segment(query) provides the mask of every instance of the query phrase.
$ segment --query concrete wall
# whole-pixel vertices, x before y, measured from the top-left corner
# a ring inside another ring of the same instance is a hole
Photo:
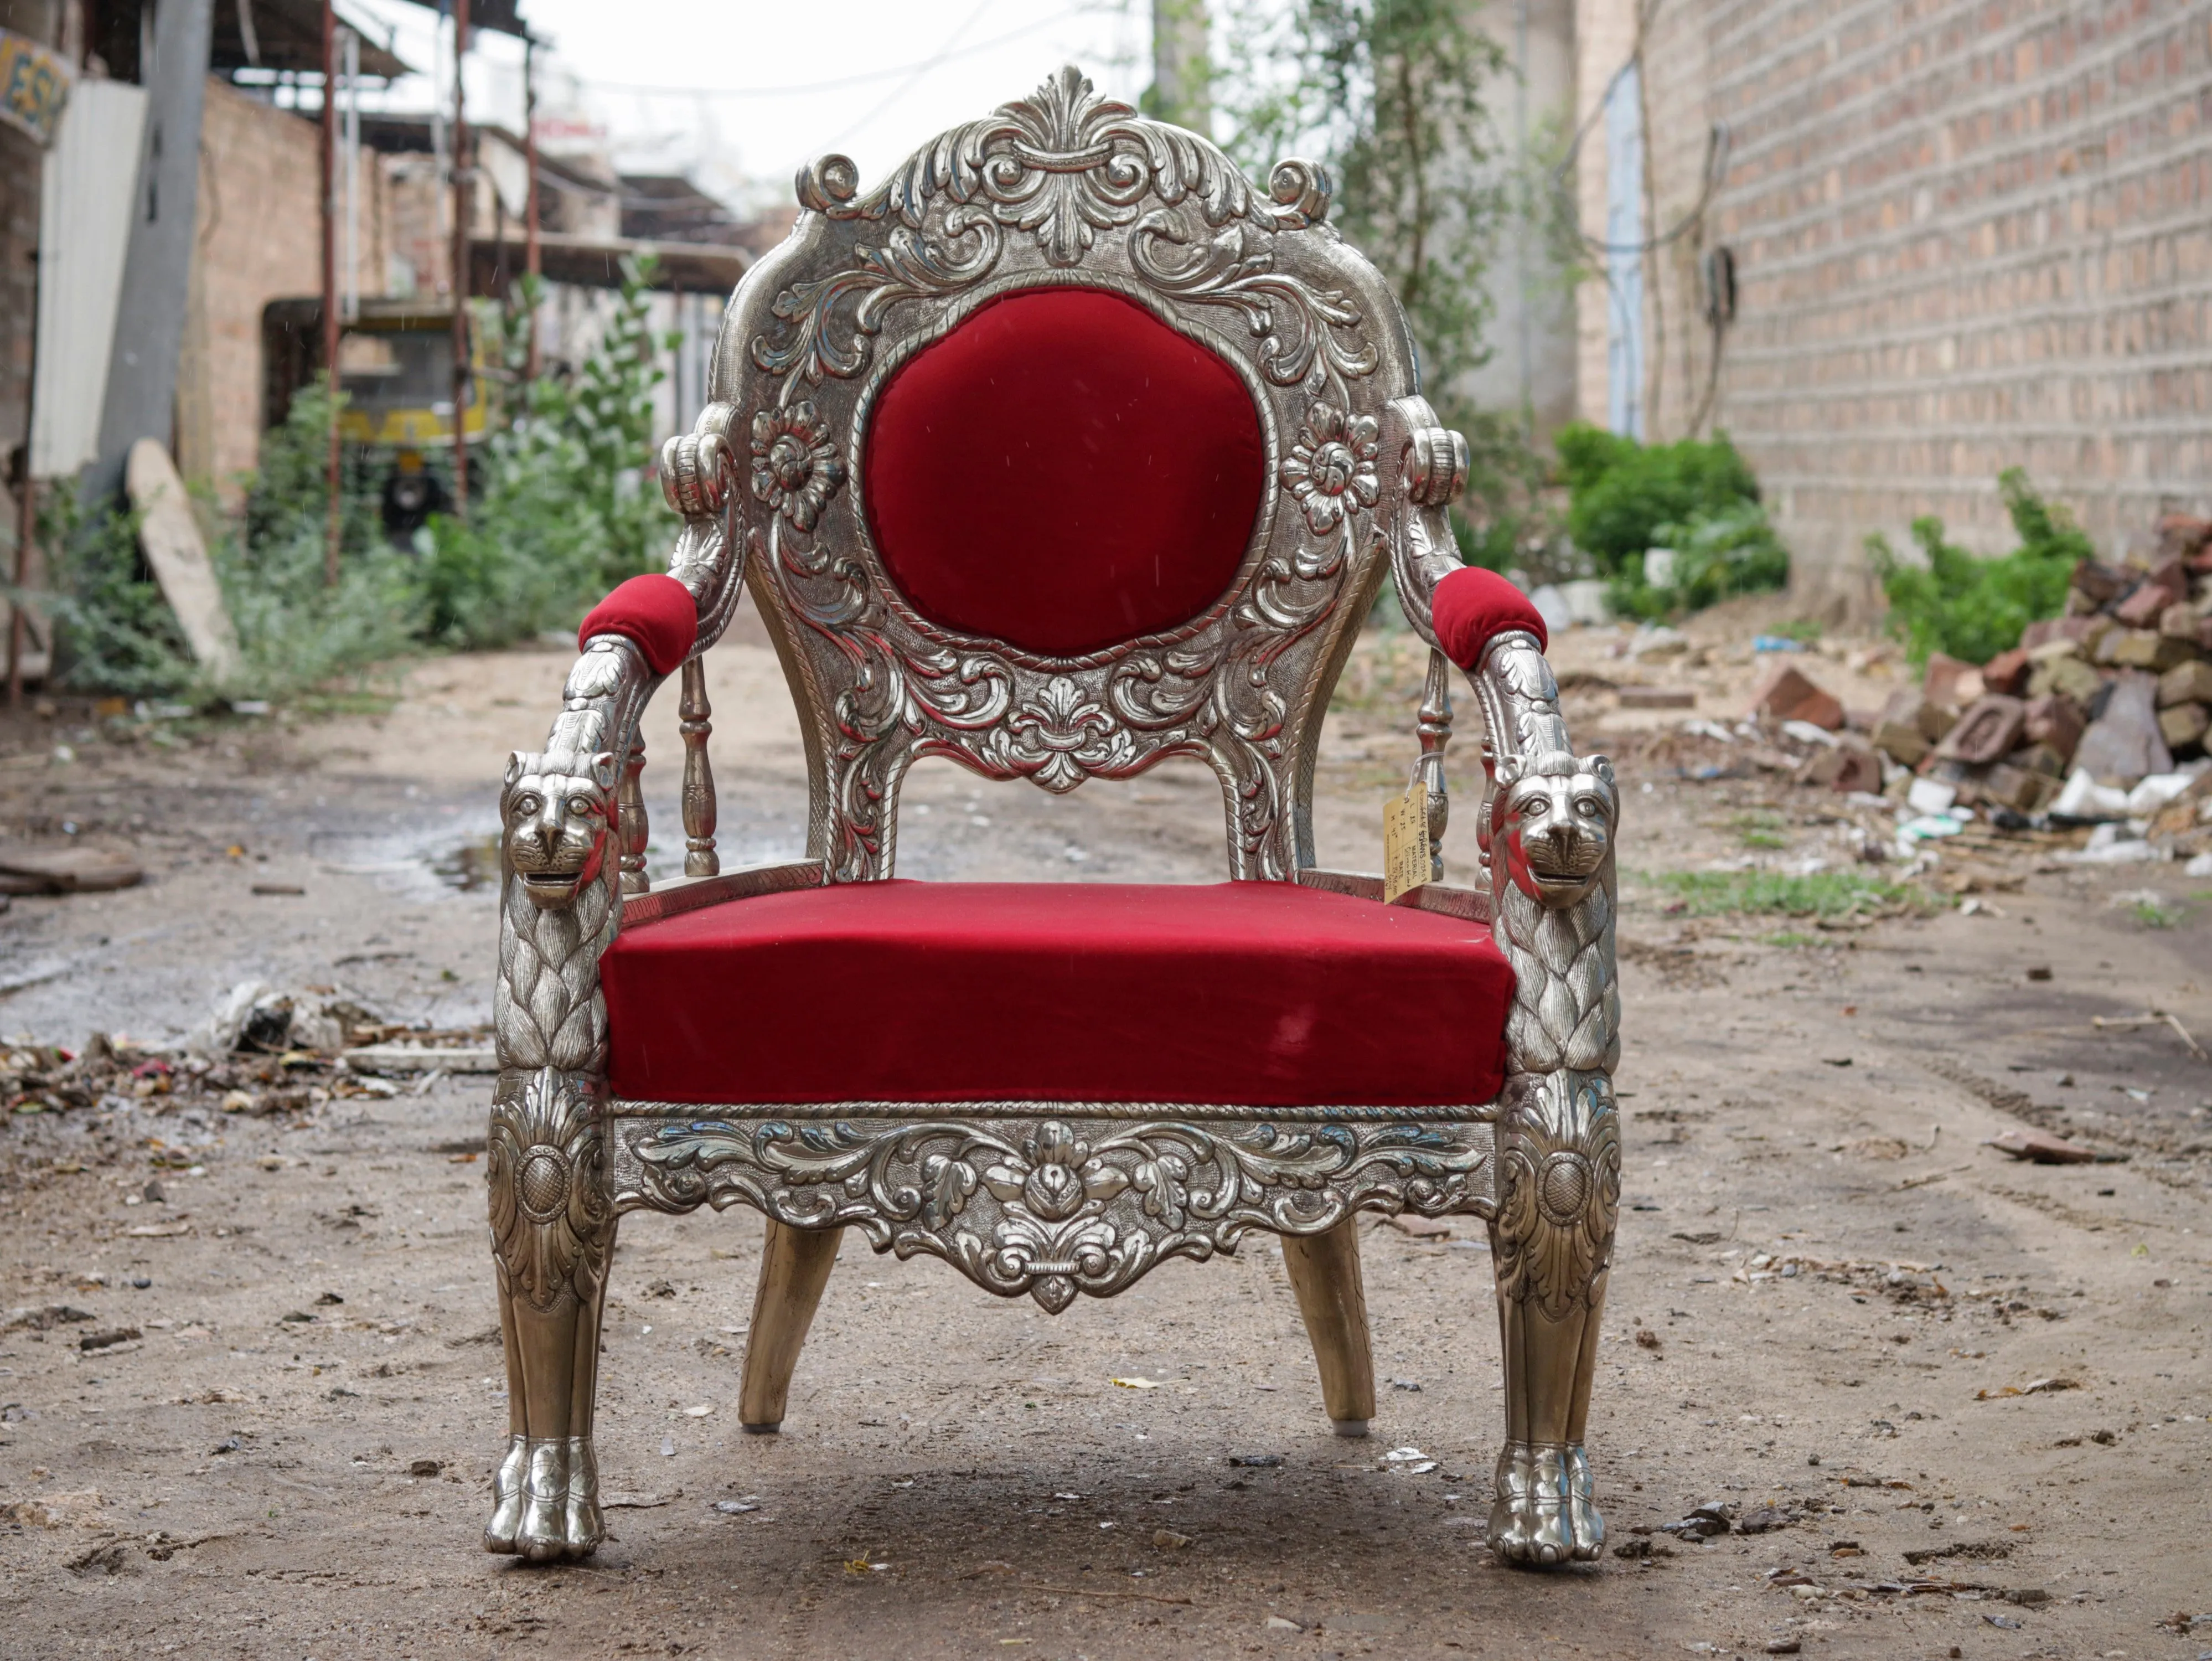
[[[1810,591],[1863,593],[1860,541],[1875,529],[1899,540],[1914,514],[1938,513],[1970,546],[2011,546],[1994,478],[2007,465],[2024,465],[2044,492],[2070,505],[2106,549],[2143,542],[2160,509],[2212,503],[2212,0],[1676,0],[1659,11],[1644,49],[1654,228],[1669,229],[1698,206],[1710,122],[1727,120],[1734,141],[1728,180],[1686,234],[1646,264],[1649,430],[1661,439],[1689,430],[1712,369],[1712,338],[1699,313],[1698,256],[1725,243],[1738,259],[1739,315],[1724,338],[1707,426],[1728,429],[1758,470]],[[1634,38],[1627,0],[1579,0],[1578,33],[1584,108]],[[1584,412],[1603,411],[1606,385],[1601,296],[1583,294],[1579,381]],[[1602,222],[1602,154],[1586,144],[1579,184],[1586,227]]]
[[[1480,409],[1531,412],[1538,434],[1547,434],[1576,414],[1577,399],[1573,289],[1539,231],[1522,222],[1508,227],[1486,283],[1494,307],[1488,338],[1493,353],[1489,362],[1468,379],[1465,393]],[[1480,9],[1480,21],[1504,49],[1516,72],[1486,89],[1503,163],[1542,166],[1547,140],[1571,119],[1577,75],[1574,0],[1489,0]]]

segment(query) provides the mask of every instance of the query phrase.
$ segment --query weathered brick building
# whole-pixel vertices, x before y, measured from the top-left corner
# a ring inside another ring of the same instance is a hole
[[[1937,513],[1969,546],[2009,547],[1995,477],[2019,465],[2110,549],[2143,542],[2162,508],[2212,507],[2212,0],[1577,0],[1577,114],[1588,123],[1577,177],[1585,231],[1613,244],[1577,305],[1578,405],[1589,419],[1634,422],[1651,439],[1725,429],[1757,468],[1812,598],[1864,592],[1862,538]],[[1710,256],[1724,248],[1735,261],[1735,313],[1717,327],[1705,317]],[[1716,141],[1726,167],[1710,183]]]

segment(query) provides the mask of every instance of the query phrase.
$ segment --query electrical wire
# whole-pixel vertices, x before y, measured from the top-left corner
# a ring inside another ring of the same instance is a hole
[[[577,84],[595,91],[628,95],[715,100],[799,96],[836,91],[917,75],[945,63],[981,53],[1042,31],[1095,7],[1079,3],[990,39],[953,49],[945,49],[924,60],[817,82],[739,88],[691,87],[609,82],[576,76]],[[954,39],[975,21],[973,14]]]
[[[947,60],[953,53],[959,40],[991,6],[995,0],[981,0],[933,57],[914,66],[905,80],[825,148],[827,152],[842,151],[855,135],[863,131],[913,89],[924,76]]]

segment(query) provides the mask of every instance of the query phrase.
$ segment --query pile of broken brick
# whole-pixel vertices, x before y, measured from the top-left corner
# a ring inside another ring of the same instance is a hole
[[[1793,666],[1771,670],[1754,696],[1754,712],[1779,721],[1808,722],[1834,734],[1834,744],[1808,764],[1805,781],[1905,797],[1916,778],[1932,781],[1961,806],[1982,808],[2002,824],[2015,816],[2083,823],[2135,817],[2146,780],[2161,803],[2181,794],[2212,800],[2211,764],[2203,760],[2212,721],[2212,520],[2172,514],[2161,521],[2157,557],[2139,566],[2085,561],[2075,571],[2063,616],[2028,624],[2017,644],[1978,667],[1936,653],[1918,686],[1899,690],[1877,714],[1854,717]]]

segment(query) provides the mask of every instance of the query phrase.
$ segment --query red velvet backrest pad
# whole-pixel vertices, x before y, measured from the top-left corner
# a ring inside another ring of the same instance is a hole
[[[900,882],[855,883],[748,898],[624,928],[602,959],[613,1090],[628,1099],[710,1104],[1022,1099],[1311,1105],[1444,1105],[1489,1102],[1502,1086],[1514,975],[1484,924],[1274,881],[1205,885]]]
[[[1450,660],[1466,671],[1475,669],[1490,639],[1503,632],[1522,630],[1534,635],[1540,650],[1547,647],[1547,632],[1541,617],[1528,597],[1505,577],[1483,568],[1470,566],[1449,572],[1439,581],[1431,596],[1431,618],[1437,642]]]
[[[878,398],[864,441],[863,489],[869,524],[891,580],[921,612],[944,625],[1045,654],[1079,654],[1182,624],[1207,609],[1228,587],[1247,550],[1263,490],[1266,446],[1249,392],[1227,364],[1133,302],[1097,289],[1055,288],[1020,292],[986,307],[902,365]]]

